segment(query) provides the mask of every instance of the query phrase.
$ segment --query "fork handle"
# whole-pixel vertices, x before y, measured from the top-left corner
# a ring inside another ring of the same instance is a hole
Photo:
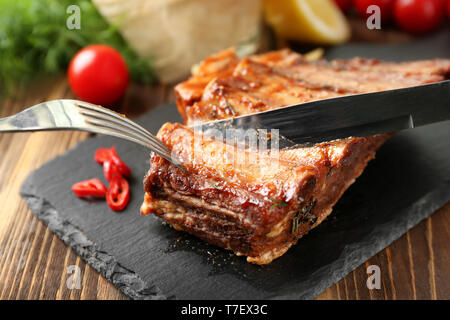
[[[65,128],[61,128],[52,126],[50,127],[42,126],[38,126],[34,125],[31,123],[22,122],[18,122],[16,117],[14,116],[9,116],[11,117],[0,118],[0,132],[3,133],[25,132],[36,131],[40,131],[61,130],[65,130]]]
[[[37,128],[34,126],[29,125],[29,124],[25,125],[25,123],[14,121],[16,120],[15,116],[9,116],[11,117],[0,118],[0,132],[4,133],[13,132],[24,132],[29,131],[48,130],[45,128]]]
[[[5,118],[0,119],[0,132],[48,131],[53,130],[78,130],[113,136],[134,142],[150,149],[180,168],[184,170],[180,162],[176,160],[165,145],[145,129],[115,113],[102,107],[75,100],[54,100],[44,102],[24,110],[18,114]]]
[[[77,125],[84,124],[84,120],[72,112],[70,108],[65,107],[64,103],[60,101],[51,101],[42,103],[26,109],[12,116],[0,119],[0,132],[15,132],[36,131],[59,130],[76,129]]]
[[[44,118],[48,118],[50,114],[39,112],[39,109],[33,107],[24,110],[21,112],[12,116],[0,119],[0,132],[9,132],[32,131],[35,129],[40,129],[40,127],[46,127],[39,125],[49,122],[48,119],[44,119],[43,115],[47,116]]]
[[[3,118],[0,118],[0,132],[16,132],[21,131],[20,129],[12,127],[10,123],[11,119],[11,117],[7,117]]]

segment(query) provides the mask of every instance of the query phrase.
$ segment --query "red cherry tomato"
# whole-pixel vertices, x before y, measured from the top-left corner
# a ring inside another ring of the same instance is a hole
[[[96,179],[92,179],[83,181],[77,183],[72,186],[72,190],[76,196],[84,198],[85,197],[95,197],[104,198],[107,191],[106,187],[103,184],[100,180]]]
[[[69,65],[68,72],[68,78],[69,84],[72,90],[79,99],[96,104],[109,105],[119,100],[125,92],[129,81],[129,75],[126,63],[118,51],[106,45],[97,44],[88,46],[78,52],[72,59]]]
[[[348,11],[352,4],[352,0],[334,0],[334,2],[338,5],[340,9],[344,12]]]
[[[390,20],[391,20],[393,11],[394,0],[355,0],[354,2],[355,6],[361,17],[362,17],[366,20],[371,14],[367,13],[367,8],[372,5],[376,5],[380,7],[380,15],[381,21],[386,22]]]
[[[447,16],[450,20],[450,0],[448,0],[447,3]]]
[[[395,2],[394,13],[397,24],[405,30],[414,34],[423,34],[432,31],[440,25],[444,17],[444,2],[441,0],[399,0]]]
[[[110,186],[107,192],[106,197],[107,203],[111,210],[118,211],[122,211],[126,207],[129,202],[130,198],[129,184],[125,179],[120,177],[116,177],[111,181]]]

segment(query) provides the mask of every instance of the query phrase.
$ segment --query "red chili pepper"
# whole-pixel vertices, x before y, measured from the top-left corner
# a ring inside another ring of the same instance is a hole
[[[108,160],[103,163],[103,169],[105,178],[110,182],[116,177],[118,178],[122,178],[122,174],[119,170],[119,167],[118,167],[114,164],[112,160]]]
[[[83,181],[77,183],[72,186],[72,190],[75,194],[76,196],[81,197],[95,197],[104,198],[107,191],[107,189],[100,180],[96,179],[92,179]]]
[[[115,147],[114,146],[110,148],[101,148],[96,151],[94,158],[94,160],[100,164],[103,164],[103,168],[105,177],[110,183],[110,187],[108,189],[97,179],[92,179],[75,184],[72,189],[75,194],[80,197],[105,197],[110,208],[115,211],[121,211],[126,207],[130,199],[129,183],[123,176],[127,177],[131,175],[131,170],[121,158],[117,154]]]
[[[112,163],[123,176],[128,177],[131,175],[131,170],[126,164],[117,154],[115,147],[114,146],[109,149],[107,148],[102,148],[97,150],[94,157],[95,161],[101,164],[104,164],[109,161]],[[110,180],[109,176],[108,174],[107,176],[105,171],[105,176],[106,176],[108,180]]]
[[[108,205],[111,210],[118,211],[122,211],[126,207],[129,202],[130,198],[129,184],[128,184],[127,180],[121,177],[116,177],[111,180],[110,186],[106,194],[106,198]]]
[[[111,154],[111,149],[107,148],[99,148],[95,153],[94,159],[97,163],[102,164],[106,161],[110,160],[111,158],[112,152]]]
[[[111,159],[114,165],[117,166],[118,169],[121,174],[126,177],[129,177],[131,173],[131,170],[121,158],[117,155],[115,147],[114,146],[110,148],[111,154]]]

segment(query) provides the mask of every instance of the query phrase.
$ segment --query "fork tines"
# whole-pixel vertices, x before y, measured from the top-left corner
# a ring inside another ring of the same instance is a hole
[[[86,122],[92,126],[98,128],[97,132],[99,133],[108,134],[127,139],[148,147],[153,151],[164,158],[178,166],[179,168],[184,169],[179,162],[171,154],[171,152],[168,147],[144,128],[136,123],[121,115],[108,109],[98,106],[90,104],[82,104],[78,103],[79,112],[84,116]]]

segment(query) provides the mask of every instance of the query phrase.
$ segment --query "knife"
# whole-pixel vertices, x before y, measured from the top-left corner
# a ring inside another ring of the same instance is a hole
[[[437,122],[450,120],[450,80],[412,87],[332,98],[293,105],[273,110],[221,120],[192,125],[193,130],[201,130],[207,134],[212,131],[221,133],[224,138],[230,128],[247,130],[249,129],[264,130],[278,129],[279,136],[285,138],[280,141],[280,148],[291,147],[295,145],[302,145],[309,146],[317,143],[350,137],[363,137],[409,129]]]

